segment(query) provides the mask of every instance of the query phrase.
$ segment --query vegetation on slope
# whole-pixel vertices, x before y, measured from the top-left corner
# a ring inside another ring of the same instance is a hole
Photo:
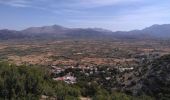
[[[50,77],[50,73],[46,71],[39,67],[33,66],[21,66],[11,65],[7,63],[0,63],[0,98],[3,99],[16,100],[14,99],[21,100],[26,100],[24,99],[33,100],[37,100],[43,95],[54,97],[58,98],[59,100],[63,100],[66,98],[74,98],[74,100],[76,100],[75,98],[79,97],[80,93],[78,89],[74,88],[73,87],[63,83],[57,82],[52,81]]]
[[[82,82],[77,83],[79,84],[71,85],[61,82],[57,82],[52,80],[51,75],[45,68],[34,66],[24,66],[26,65],[19,66],[13,65],[5,62],[1,62],[0,65],[0,99],[15,100],[39,100],[43,95],[48,97],[49,98],[55,98],[58,100],[79,100],[82,96],[91,98],[94,100],[152,100],[152,98],[147,96],[135,97],[118,92],[109,92],[101,87],[101,86],[97,84],[99,83],[93,82],[90,84],[85,84]]]
[[[149,95],[153,97],[155,97],[159,100],[169,100],[170,98],[170,55],[165,55],[161,57],[148,63],[149,64],[145,64],[142,69],[144,70],[139,71],[141,74],[140,78],[139,76],[137,82],[135,82],[134,86],[130,87],[134,95],[138,95],[145,94]]]

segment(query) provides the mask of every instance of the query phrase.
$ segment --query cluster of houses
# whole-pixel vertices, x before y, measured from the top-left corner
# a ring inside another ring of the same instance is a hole
[[[88,76],[92,74],[100,72],[99,71],[98,67],[91,66],[87,67],[81,66],[76,67],[72,66],[59,67],[57,66],[51,66],[51,70],[55,75],[56,73],[56,75],[61,73],[65,71],[65,70],[69,68],[74,69],[81,69],[80,72],[86,74],[84,75]],[[53,78],[53,80],[58,81],[63,81],[69,84],[73,84],[76,83],[76,77],[72,76],[69,72],[67,75],[61,77]],[[131,67],[126,67],[128,68],[124,67],[118,67],[117,70],[121,71],[119,72],[130,71],[134,69],[135,68]],[[106,77],[106,80],[110,80],[110,77]],[[108,68],[105,70],[109,70],[112,68]],[[103,70],[102,72],[104,73],[106,71]],[[88,73],[87,71],[88,69]]]
[[[68,84],[72,84],[76,83],[76,77],[72,76],[68,74],[69,75],[66,75],[62,77],[53,78],[53,80],[58,81],[63,81],[67,83]]]
[[[58,74],[64,71],[66,71],[64,70],[69,68],[74,69],[81,69],[83,73],[85,69],[86,70],[91,70],[91,71],[95,70],[96,73],[97,71],[99,69],[94,66],[86,66],[88,67],[82,66],[75,67],[73,66],[67,66],[61,67],[55,66],[51,66],[51,71],[56,74]]]
[[[66,75],[61,77],[53,78],[53,80],[58,81],[63,81],[69,84],[73,84],[76,83],[76,77],[72,76],[69,74]],[[52,73],[56,74],[60,74],[60,73],[65,71],[65,68],[63,68],[55,66],[51,66],[51,69]]]

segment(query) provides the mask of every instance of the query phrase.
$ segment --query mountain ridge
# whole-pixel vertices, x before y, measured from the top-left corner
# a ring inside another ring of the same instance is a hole
[[[37,27],[30,27],[20,31],[11,30],[5,29],[0,30],[0,39],[10,39],[17,38],[18,35],[19,39],[21,37],[27,38],[42,37],[47,37],[45,38],[51,37],[58,38],[62,37],[69,38],[106,38],[114,38],[133,39],[150,38],[170,38],[170,24],[163,24],[161,25],[155,24],[153,25],[145,28],[141,30],[122,31],[115,31],[115,32],[108,30],[100,28],[69,28],[58,25],[47,26]]]

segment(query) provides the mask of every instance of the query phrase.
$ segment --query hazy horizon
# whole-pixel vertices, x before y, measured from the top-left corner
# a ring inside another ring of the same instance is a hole
[[[68,27],[57,24],[52,24],[50,25],[36,26],[24,27],[26,28],[20,29],[16,29],[4,28],[0,29],[1,30],[9,30],[22,31],[29,28],[36,28],[43,27],[54,26],[55,25],[60,26],[66,28],[70,28],[71,30],[71,28],[75,29],[73,28],[77,29],[75,28],[80,29],[78,28],[83,29],[96,29],[94,28],[98,29],[101,29],[110,31],[114,32],[123,31],[127,32],[125,31],[129,32],[127,31],[141,30],[142,30],[146,28],[150,27],[154,25],[166,25],[170,25],[170,24],[154,24],[150,26],[147,26],[143,28],[139,29],[123,30],[114,30],[116,31],[108,29],[100,27]]]
[[[30,27],[45,26],[57,24],[65,27],[76,28],[102,28],[114,31],[127,31],[137,29],[142,29],[146,27],[150,26],[154,24],[166,24],[170,23],[170,7],[169,5],[170,1],[166,0],[162,1],[154,0],[80,0],[43,0],[0,0],[0,10],[1,14],[0,19],[1,23],[0,25],[0,29],[6,29],[21,30]]]

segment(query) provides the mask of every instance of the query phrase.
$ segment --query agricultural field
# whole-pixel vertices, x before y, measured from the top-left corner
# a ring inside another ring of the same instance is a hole
[[[170,53],[170,41],[152,40],[144,40],[146,41],[140,40],[133,41],[129,40],[84,40],[78,39],[76,40],[55,40],[33,41],[2,41],[0,44],[0,59],[5,60],[12,62],[16,64],[29,64],[50,65],[72,66],[79,65],[83,66],[96,65],[105,65],[114,66],[118,64],[125,65],[131,64],[129,65],[135,64],[143,58],[147,57],[152,59],[155,56],[159,56]]]

